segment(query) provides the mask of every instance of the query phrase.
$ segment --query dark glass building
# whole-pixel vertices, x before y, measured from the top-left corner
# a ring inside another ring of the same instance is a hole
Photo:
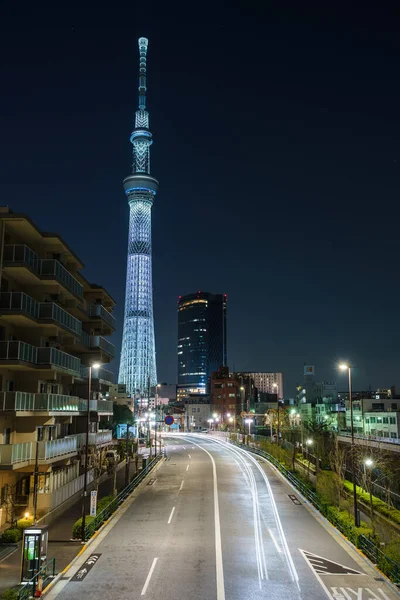
[[[188,394],[208,393],[211,374],[222,366],[227,366],[226,323],[226,310],[227,296],[223,294],[213,294],[200,291],[196,293],[178,297],[178,342],[177,346],[178,360],[178,398]]]

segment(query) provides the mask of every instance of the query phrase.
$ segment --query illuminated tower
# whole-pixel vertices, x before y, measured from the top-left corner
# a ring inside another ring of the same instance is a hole
[[[138,108],[135,114],[135,124],[130,140],[133,146],[133,174],[122,181],[130,210],[124,323],[119,376],[119,383],[126,384],[127,392],[133,395],[147,395],[148,385],[153,386],[157,385],[153,312],[151,222],[151,210],[158,187],[158,181],[150,175],[150,147],[152,143],[152,136],[149,129],[149,115],[146,109],[146,61],[148,42],[147,38],[140,38],[138,42],[140,55],[139,72],[139,87]]]

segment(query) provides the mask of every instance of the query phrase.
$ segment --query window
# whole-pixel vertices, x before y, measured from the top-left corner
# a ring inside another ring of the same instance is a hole
[[[395,432],[391,432],[390,435],[391,438],[396,439],[397,436]]]
[[[384,433],[384,437],[387,437],[388,439],[389,435],[389,432],[385,431]]]
[[[235,397],[235,394],[234,393],[230,393],[229,396],[230,397]]]
[[[390,424],[396,424],[396,417],[390,417],[389,420]]]
[[[383,417],[383,422],[384,424],[388,424],[388,417]]]
[[[10,380],[7,380],[6,383],[6,391],[11,392],[15,391],[14,390],[14,381]]]
[[[369,425],[370,421],[367,417],[366,422],[367,425],[368,423]]]
[[[370,420],[371,424],[374,423],[376,423],[376,418],[375,417],[371,417]]]
[[[392,403],[391,406],[392,410],[397,410],[397,403]]]

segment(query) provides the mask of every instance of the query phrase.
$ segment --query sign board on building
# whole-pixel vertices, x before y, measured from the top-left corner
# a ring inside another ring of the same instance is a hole
[[[304,367],[304,375],[314,375],[314,366],[306,365]]]
[[[90,516],[96,516],[97,504],[97,492],[98,491],[95,490],[91,491],[90,502]]]

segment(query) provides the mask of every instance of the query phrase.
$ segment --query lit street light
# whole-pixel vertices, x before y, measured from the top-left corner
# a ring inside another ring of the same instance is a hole
[[[371,516],[373,519],[373,511],[372,490],[372,468],[374,463],[372,459],[367,457],[364,461],[365,471],[366,481],[368,476],[367,473],[369,473],[369,484],[368,489],[369,487],[370,505]],[[372,519],[372,524],[374,527],[374,523]]]
[[[309,447],[313,444],[313,440],[310,438],[309,437],[306,441],[307,453],[307,460],[308,464],[307,471],[307,478],[309,481],[310,469],[310,464],[309,451]]]
[[[248,418],[246,420],[245,418],[245,422],[249,425],[249,436],[251,433],[251,427],[252,419]]]
[[[357,503],[356,481],[355,464],[355,456],[354,433],[353,410],[352,385],[352,379],[351,374],[352,366],[347,364],[340,364],[339,366],[340,370],[344,371],[348,371],[350,411],[351,433],[351,469],[353,481],[353,495],[354,515],[354,519],[355,525],[357,528],[360,524]]]

